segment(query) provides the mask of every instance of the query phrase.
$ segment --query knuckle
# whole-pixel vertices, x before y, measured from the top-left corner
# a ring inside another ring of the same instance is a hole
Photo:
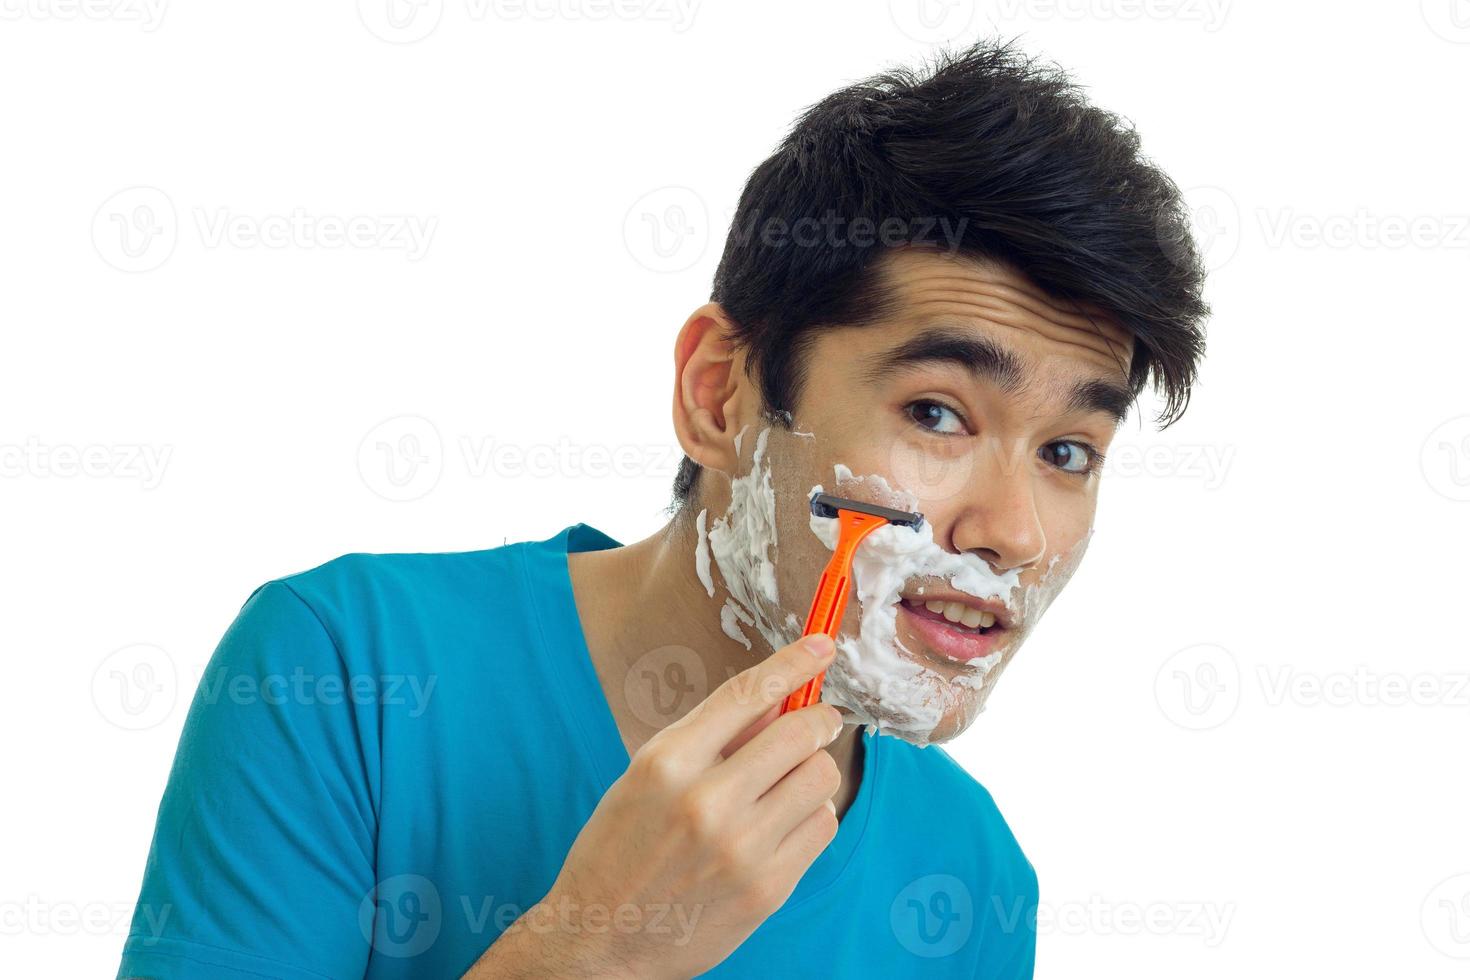
[[[727,834],[718,838],[712,845],[712,861],[723,877],[738,881],[744,881],[749,877],[748,872],[750,865],[748,848],[744,840],[737,834]]]
[[[841,786],[841,774],[838,766],[829,753],[819,750],[808,762],[804,764],[796,775],[802,797],[830,798]]]
[[[753,879],[741,891],[741,915],[758,915],[762,918],[781,903],[781,896],[769,879]]]
[[[783,726],[780,736],[782,747],[794,753],[806,755],[820,748],[820,742],[814,734],[817,726],[813,725],[809,718],[805,719],[793,718],[793,723]]]
[[[746,897],[749,906],[755,910],[762,911],[773,909],[781,904],[784,898],[784,889],[782,883],[771,876],[767,875],[752,880],[745,889]]]
[[[636,769],[639,777],[655,789],[670,789],[683,783],[684,767],[680,757],[666,745],[650,742],[637,754]]]
[[[817,754],[818,761],[816,765],[817,772],[814,776],[818,790],[822,791],[825,796],[830,796],[842,787],[842,776],[839,765],[829,752],[822,751]]]
[[[834,725],[828,712],[824,710],[811,713],[811,717],[807,724],[816,750],[830,743]]]
[[[675,815],[692,837],[699,841],[714,841],[718,846],[719,808],[709,792],[701,789],[692,789],[687,791],[678,799]]]

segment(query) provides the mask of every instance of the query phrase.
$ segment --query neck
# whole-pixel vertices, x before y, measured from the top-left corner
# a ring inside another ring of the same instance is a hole
[[[577,609],[594,667],[630,757],[661,729],[681,718],[727,679],[759,662],[772,652],[762,636],[749,629],[750,651],[720,628],[720,611],[727,595],[716,568],[711,571],[716,591],[710,596],[694,571],[697,536],[694,517],[686,510],[654,535],[624,547],[569,555],[569,566]],[[843,785],[833,800],[841,817],[856,794],[861,769],[858,729],[851,724],[828,748],[844,774]]]

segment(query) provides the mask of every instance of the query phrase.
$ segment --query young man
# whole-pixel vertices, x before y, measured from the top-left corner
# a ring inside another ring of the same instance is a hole
[[[165,978],[936,976],[1028,977],[1032,972],[1037,878],[988,793],[936,746],[962,732],[1082,556],[1092,527],[1102,456],[1135,395],[1153,381],[1171,419],[1184,407],[1202,347],[1202,271],[1175,185],[1140,157],[1137,137],[1113,116],[1086,104],[1065,77],[1004,47],[980,44],[918,73],[899,71],[841,91],[809,110],[746,185],[709,302],[690,315],[675,341],[673,423],[685,453],[672,521],[654,537],[625,546],[580,523],[544,541],[458,554],[351,555],[259,587],[223,639],[194,701],[164,798],[121,976]],[[808,513],[813,489],[924,514],[923,528],[881,528],[861,548],[839,643],[799,640],[807,604],[833,544],[832,522]],[[824,669],[823,703],[780,715],[785,696]],[[275,697],[230,698],[239,677]]]

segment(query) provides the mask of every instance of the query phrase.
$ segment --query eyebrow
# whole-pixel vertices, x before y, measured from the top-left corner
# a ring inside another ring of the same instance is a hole
[[[1121,423],[1126,417],[1134,401],[1134,395],[1130,388],[1113,382],[1095,379],[1074,383],[1068,395],[1068,409],[1075,412],[1104,414],[1116,425]]]
[[[916,365],[946,363],[962,368],[978,380],[989,381],[1006,394],[1016,394],[1026,387],[1028,381],[1023,359],[991,339],[941,326],[924,330],[888,349],[867,356],[859,378],[869,384],[876,384],[893,372]],[[1115,424],[1122,423],[1133,403],[1135,396],[1128,386],[1101,379],[1090,379],[1075,383],[1065,390],[1067,412],[1103,413]]]

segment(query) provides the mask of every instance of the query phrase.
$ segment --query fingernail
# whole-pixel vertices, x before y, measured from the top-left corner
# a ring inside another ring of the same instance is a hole
[[[819,633],[804,637],[803,644],[810,653],[817,657],[824,657],[832,651],[834,644],[832,638],[825,634]]]
[[[830,798],[825,801],[825,804],[829,811],[835,815],[835,804]]]

